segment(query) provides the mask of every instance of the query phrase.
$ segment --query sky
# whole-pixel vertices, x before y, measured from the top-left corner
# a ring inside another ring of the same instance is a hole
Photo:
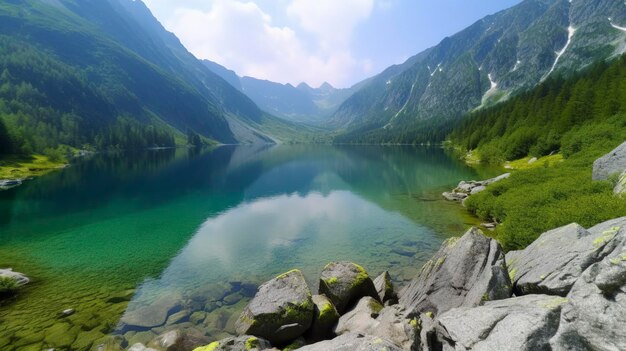
[[[143,0],[164,26],[178,36],[187,49],[199,58],[211,60],[237,72],[241,76],[247,76],[296,85],[304,81],[315,88],[326,81],[337,87],[348,87],[380,72],[391,65],[400,63],[470,25],[485,16],[513,6],[522,0],[291,0]]]

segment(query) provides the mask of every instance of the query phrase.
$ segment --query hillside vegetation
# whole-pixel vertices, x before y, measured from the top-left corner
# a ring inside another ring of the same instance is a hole
[[[591,177],[593,161],[626,140],[626,57],[622,57],[609,64],[601,63],[590,68],[578,76],[567,80],[558,78],[548,81],[531,91],[492,108],[475,112],[454,129],[450,136],[450,141],[466,150],[472,150],[485,163],[497,164],[529,156],[542,156],[561,152],[563,159],[549,158],[537,167],[514,171],[510,178],[489,187],[487,191],[470,197],[466,202],[467,209],[486,220],[495,220],[501,224],[494,234],[508,250],[524,248],[546,230],[573,222],[577,222],[586,227],[613,218],[626,215],[626,200],[612,195],[613,182],[594,182]]]

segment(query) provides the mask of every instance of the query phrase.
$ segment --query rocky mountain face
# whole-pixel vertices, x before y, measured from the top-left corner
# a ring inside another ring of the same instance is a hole
[[[259,106],[262,110],[289,121],[313,124],[320,124],[326,122],[342,103],[356,91],[360,88],[362,83],[346,89],[338,89],[327,83],[322,84],[319,88],[314,88],[305,83],[301,83],[296,87],[290,84],[283,84],[251,77],[240,77],[233,71],[217,63],[207,60],[203,60],[204,65],[247,96]]]
[[[454,120],[475,109],[492,105],[518,92],[526,90],[555,75],[565,75],[579,70],[594,62],[615,57],[626,51],[626,6],[622,0],[526,0],[516,6],[485,18],[453,36],[446,38],[439,44],[411,58],[403,64],[391,67],[369,81],[358,91],[343,103],[331,119],[331,125],[344,131],[341,141],[389,141],[400,134],[404,134],[399,141],[417,141],[440,140],[445,136],[447,122]]]

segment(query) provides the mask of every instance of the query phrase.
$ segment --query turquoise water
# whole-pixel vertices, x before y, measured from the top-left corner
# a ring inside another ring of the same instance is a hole
[[[332,260],[350,260],[362,264],[373,276],[388,269],[398,284],[410,279],[447,236],[460,235],[473,221],[456,205],[441,201],[439,194],[464,179],[478,178],[474,171],[446,156],[441,149],[413,147],[250,146],[226,147],[209,151],[165,150],[128,154],[106,154],[79,161],[70,168],[0,193],[0,268],[11,267],[32,277],[34,282],[13,299],[0,305],[0,350],[36,350],[54,347],[59,349],[88,350],[108,335],[122,335],[124,345],[145,341],[166,330],[181,327],[215,340],[232,331],[234,319],[260,283],[291,268],[301,268],[314,290],[322,267]],[[72,307],[76,314],[64,318],[58,313]]]

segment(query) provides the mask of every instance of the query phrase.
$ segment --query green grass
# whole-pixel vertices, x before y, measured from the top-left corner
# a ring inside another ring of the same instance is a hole
[[[510,178],[489,186],[486,191],[472,196],[466,200],[466,205],[470,212],[484,220],[495,220],[500,224],[492,235],[497,238],[506,250],[522,249],[531,243],[542,233],[548,230],[574,222],[586,227],[614,218],[626,215],[626,199],[613,195],[613,181],[592,181],[592,167],[594,160],[610,151],[626,139],[626,131],[620,130],[613,134],[595,135],[598,130],[603,129],[597,125],[589,125],[569,132],[567,138],[574,142],[583,140],[585,146],[576,153],[566,153],[569,157],[562,160],[559,155],[548,156],[529,166],[526,159],[512,162],[518,169],[513,171]]]
[[[564,157],[560,154],[551,155],[538,158],[534,163],[528,163],[533,158],[529,156],[518,160],[506,162],[504,166],[506,169],[519,170],[539,168],[549,167],[549,166],[557,164],[563,161]]]
[[[40,176],[62,168],[66,165],[66,160],[51,160],[50,156],[36,155],[30,156],[10,156],[0,159],[0,179],[21,179]]]

